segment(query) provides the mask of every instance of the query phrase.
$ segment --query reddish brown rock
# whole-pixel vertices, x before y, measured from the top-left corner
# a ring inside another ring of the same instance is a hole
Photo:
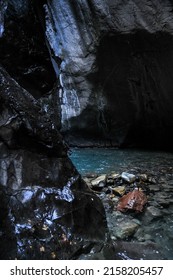
[[[128,210],[133,210],[137,212],[142,212],[145,204],[147,203],[147,198],[145,194],[141,191],[139,190],[135,190],[131,192],[130,192],[122,197],[123,198],[120,198],[117,208],[117,210],[124,212]]]

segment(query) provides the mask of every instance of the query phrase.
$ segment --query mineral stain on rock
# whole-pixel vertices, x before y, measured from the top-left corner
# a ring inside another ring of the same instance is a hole
[[[145,194],[142,191],[138,190],[133,190],[133,191],[121,197],[118,204],[117,209],[118,210],[124,212],[128,210],[132,210],[138,212],[142,212],[144,207],[145,206],[147,202],[147,198]]]

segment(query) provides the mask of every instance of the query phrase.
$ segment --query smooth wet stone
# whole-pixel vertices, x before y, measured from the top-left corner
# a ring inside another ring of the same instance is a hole
[[[134,235],[135,238],[140,242],[142,242],[147,241],[152,239],[152,236],[149,234],[145,233],[145,231],[141,228],[139,228]]]
[[[83,177],[83,179],[88,186],[91,187],[92,185],[91,184],[91,180],[89,178],[85,177]]]
[[[120,174],[116,173],[111,173],[111,178],[114,180],[119,178],[120,176]]]
[[[127,221],[127,222],[124,221],[120,223],[117,229],[115,229],[115,236],[119,239],[126,239],[134,235],[134,234],[138,228],[140,226],[135,222],[131,221]]]
[[[123,260],[164,260],[165,258],[164,252],[162,247],[156,243],[151,241],[139,242],[133,242],[119,241],[115,241],[114,244],[116,259]]]
[[[161,187],[159,185],[155,185],[151,184],[146,186],[148,187],[150,191],[156,192],[160,191]]]
[[[118,203],[119,199],[118,197],[113,197],[112,199],[113,203]]]
[[[142,181],[146,182],[148,179],[148,175],[146,174],[140,174],[139,177]]]
[[[147,206],[145,213],[143,217],[143,219],[145,223],[153,221],[155,219],[161,218],[163,215],[161,211],[159,211],[161,210],[153,206],[149,206],[148,208]]]
[[[122,196],[123,196],[126,190],[125,186],[118,186],[120,187],[116,187],[112,188],[112,190],[114,194],[118,194]]]
[[[101,188],[105,187],[106,183],[106,174],[104,174],[91,181],[91,185],[94,187],[101,187]]]
[[[134,174],[126,173],[128,172],[124,172],[121,174],[121,178],[125,181],[129,183],[133,183],[136,179],[136,176]]]

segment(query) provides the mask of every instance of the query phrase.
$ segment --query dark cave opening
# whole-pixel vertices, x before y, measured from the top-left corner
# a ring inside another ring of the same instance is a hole
[[[103,37],[98,48],[97,60],[98,70],[96,81],[96,86],[99,90],[105,101],[103,114],[106,125],[103,129],[105,137],[112,143],[118,143],[119,146],[125,146],[161,148],[171,148],[173,137],[172,131],[173,123],[173,113],[172,108],[173,104],[173,100],[172,96],[173,92],[173,70],[173,38],[170,34],[160,32],[151,34],[145,31],[139,31],[132,34],[115,34]]]

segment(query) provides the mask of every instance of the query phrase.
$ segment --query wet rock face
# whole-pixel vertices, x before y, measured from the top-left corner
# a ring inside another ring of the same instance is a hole
[[[88,188],[67,156],[67,148],[63,141],[61,136],[56,128],[53,124],[51,117],[47,114],[41,106],[42,103],[33,98],[31,94],[19,86],[17,82],[9,76],[7,72],[1,66],[0,71],[0,98],[1,102],[0,129],[0,197],[1,201],[0,212],[0,259],[66,259],[75,257],[76,252],[82,251],[83,246],[91,246],[92,242],[104,242],[106,237],[106,221],[103,207],[100,201]]]
[[[1,151],[4,151],[0,158],[1,172],[1,199],[2,203],[0,211],[2,221],[0,242],[1,246],[0,257],[2,259],[67,259],[72,258],[76,251],[93,242],[104,241],[106,224],[104,217],[104,212],[101,204],[98,199],[91,193],[80,179],[79,175],[73,167],[68,159],[60,159],[51,158],[38,154],[21,150],[10,152],[1,144]]]
[[[106,241],[107,229],[104,209],[99,199],[88,188],[67,156],[68,149],[58,129],[59,125],[59,120],[57,112],[58,98],[56,92],[57,85],[53,86],[55,79],[55,75],[43,38],[40,39],[40,27],[33,13],[28,1],[14,1],[10,0],[7,9],[1,6],[5,1],[0,2],[0,28],[5,27],[0,40],[0,57],[1,61],[0,72],[0,202],[0,259],[66,259],[75,258],[87,248],[92,248],[93,244],[103,245]],[[6,10],[5,26],[1,15],[5,15]],[[24,78],[30,76],[29,80]]]
[[[6,0],[2,0],[0,4],[0,39],[2,37],[4,30],[4,17],[7,7],[7,1]]]
[[[171,145],[172,139],[171,129],[172,125],[172,70],[173,29],[172,10],[172,2],[168,0],[163,2],[133,0],[124,2],[120,1],[77,1],[73,4],[70,0],[52,1],[48,0],[45,6],[46,15],[46,31],[47,39],[54,54],[60,76],[61,88],[59,93],[61,98],[62,128],[63,133],[71,144],[88,145],[138,145],[158,146]]]

